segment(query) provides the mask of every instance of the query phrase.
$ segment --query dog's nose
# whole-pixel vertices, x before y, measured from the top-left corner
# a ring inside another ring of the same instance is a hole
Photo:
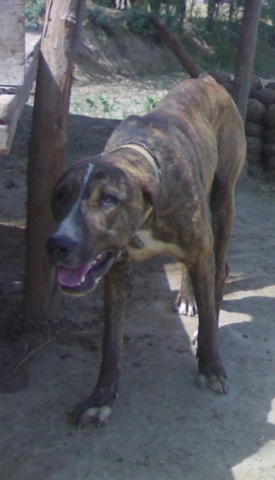
[[[73,251],[77,244],[75,240],[70,237],[62,235],[52,235],[47,242],[46,247],[47,251],[50,256],[55,256],[59,258],[66,258]]]

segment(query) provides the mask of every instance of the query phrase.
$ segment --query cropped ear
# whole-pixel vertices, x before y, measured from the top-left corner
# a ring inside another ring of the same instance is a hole
[[[142,182],[142,190],[144,197],[153,208],[153,214],[156,220],[157,216],[158,218],[160,207],[161,195],[161,191],[162,189],[160,183],[156,180],[152,178],[148,179],[147,179]]]

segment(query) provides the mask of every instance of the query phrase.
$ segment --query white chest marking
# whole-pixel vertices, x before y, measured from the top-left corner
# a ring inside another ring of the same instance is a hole
[[[136,247],[132,245],[128,245],[129,259],[133,261],[142,261],[147,259],[153,256],[161,253],[165,253],[171,255],[176,258],[180,260],[184,260],[185,253],[179,246],[173,243],[167,243],[153,238],[151,230],[141,230],[136,233],[137,241],[141,246]]]

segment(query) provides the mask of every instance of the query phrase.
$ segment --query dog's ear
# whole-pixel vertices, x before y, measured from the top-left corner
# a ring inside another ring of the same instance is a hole
[[[158,216],[160,204],[161,196],[161,187],[160,183],[155,180],[151,178],[147,179],[142,182],[142,190],[144,197],[153,208],[153,214],[156,219]]]

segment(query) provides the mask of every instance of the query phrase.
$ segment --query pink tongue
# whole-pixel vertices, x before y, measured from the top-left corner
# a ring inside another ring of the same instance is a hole
[[[77,286],[80,282],[82,277],[89,271],[91,267],[91,263],[89,263],[77,268],[72,268],[61,266],[58,269],[57,274],[57,278],[60,285],[67,287],[73,287]]]

